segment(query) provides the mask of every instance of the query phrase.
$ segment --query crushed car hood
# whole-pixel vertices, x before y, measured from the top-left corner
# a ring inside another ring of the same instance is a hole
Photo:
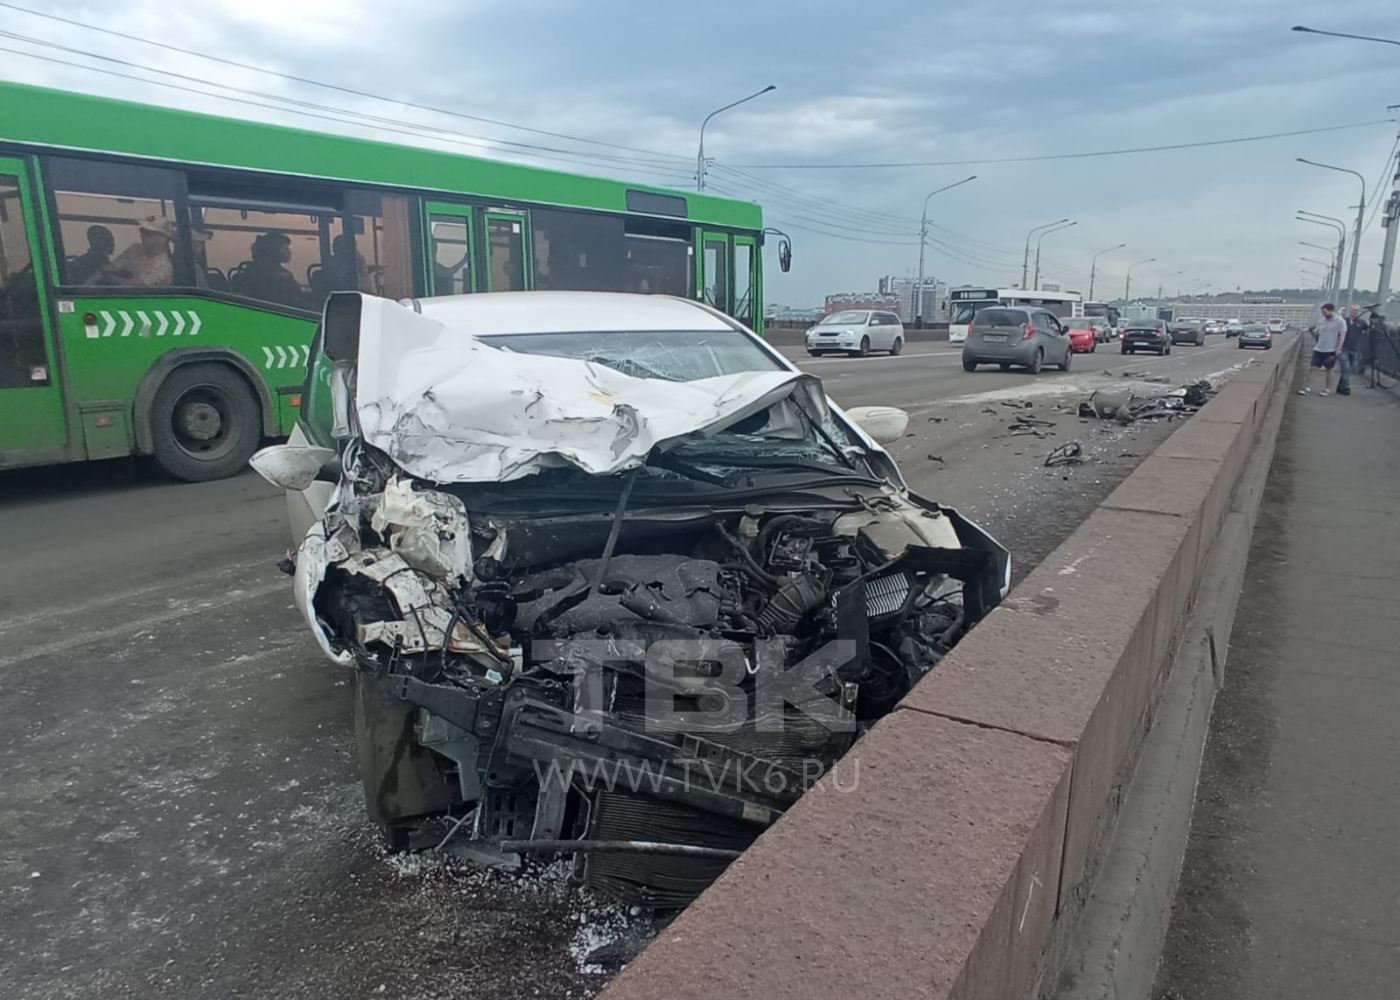
[[[357,409],[363,440],[386,453],[408,474],[440,483],[512,481],[549,468],[575,466],[591,474],[606,475],[641,465],[649,453],[721,431],[764,410],[771,410],[768,423],[756,433],[779,438],[803,436],[798,410],[818,424],[827,417],[827,405],[818,379],[800,372],[781,370],[740,373],[686,382],[633,377],[596,362],[514,352],[485,344],[449,325],[385,300],[366,297],[360,328]]]

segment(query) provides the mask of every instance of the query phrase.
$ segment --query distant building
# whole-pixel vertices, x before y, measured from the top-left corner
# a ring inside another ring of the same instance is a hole
[[[925,277],[922,294],[922,310],[916,302],[917,279],[890,275],[881,278],[878,286],[881,293],[895,297],[898,301],[896,311],[903,322],[910,323],[920,314],[926,323],[947,321],[946,308],[947,284],[932,277]]]
[[[859,309],[889,311],[898,311],[899,304],[896,296],[877,292],[849,292],[828,294],[825,300],[825,310],[827,314],[842,310]]]
[[[1281,300],[1266,302],[1244,302],[1228,303],[1193,301],[1186,299],[1173,302],[1174,316],[1207,319],[1238,319],[1244,323],[1280,320],[1291,327],[1305,327],[1312,321],[1317,309],[1316,303],[1285,302]]]

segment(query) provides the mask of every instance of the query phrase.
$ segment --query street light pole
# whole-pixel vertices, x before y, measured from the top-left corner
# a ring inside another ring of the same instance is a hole
[[[1089,293],[1088,297],[1090,301],[1095,300],[1093,296],[1096,272],[1096,266],[1097,258],[1103,254],[1109,252],[1126,247],[1126,243],[1121,243],[1117,245],[1098,252],[1093,255],[1091,263],[1091,274],[1089,286]]]
[[[1184,273],[1184,271],[1178,271],[1173,274],[1164,276],[1164,279],[1159,280],[1159,284],[1157,298],[1160,300],[1163,296],[1163,292],[1164,282],[1166,278],[1176,277]]]
[[[1143,264],[1154,262],[1157,258],[1149,258],[1133,263],[1128,267],[1125,279],[1125,286],[1124,301],[1126,306],[1130,299],[1130,291],[1131,273],[1134,268]]]
[[[1318,244],[1314,244],[1306,241],[1298,241],[1300,245],[1323,251],[1328,254],[1331,262],[1328,266],[1329,286],[1332,279],[1332,275],[1336,272],[1337,266],[1337,258],[1335,249]]]
[[[920,249],[918,271],[918,279],[914,294],[917,304],[911,309],[916,329],[922,329],[923,312],[922,308],[924,296],[923,291],[925,272],[925,257],[926,237],[928,222],[927,217],[929,200],[935,195],[975,180],[977,175],[972,175],[962,180],[935,190],[929,193],[924,200],[920,228]]]
[[[717,109],[706,116],[701,125],[697,158],[697,170],[696,174],[697,192],[703,192],[706,167],[704,151],[704,136],[705,128],[710,119],[722,112],[747,102],[776,89],[776,85],[770,84],[761,90]]]
[[[1361,233],[1364,226],[1364,213],[1367,187],[1365,177],[1357,171],[1326,164],[1299,157],[1298,162],[1318,167],[1351,174],[1358,179],[1361,189],[1357,219],[1353,239],[1353,246],[1345,304],[1350,305],[1354,296],[1355,282],[1358,264]]]
[[[1039,282],[1041,251],[1041,242],[1045,236],[1071,227],[1078,224],[1074,220],[1056,228],[1049,229],[1041,233],[1037,240],[1033,289],[1039,290]]]
[[[1300,220],[1331,226],[1339,230],[1339,242],[1336,254],[1337,258],[1336,275],[1332,288],[1334,300],[1340,298],[1341,267],[1345,260],[1346,238],[1346,225],[1340,219],[1297,209]]]
[[[1294,31],[1343,38],[1362,40],[1395,45],[1400,45],[1400,40],[1396,40],[1321,30],[1295,24],[1290,30]]]
[[[1023,256],[1023,267],[1020,286],[1024,290],[1027,286],[1029,267],[1030,241],[1032,236],[1039,231],[1061,225],[1070,221],[1066,218],[1049,224],[1033,228],[1027,234]]]

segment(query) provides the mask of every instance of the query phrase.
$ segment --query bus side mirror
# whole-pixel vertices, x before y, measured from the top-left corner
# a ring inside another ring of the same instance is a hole
[[[791,245],[789,240],[785,237],[780,239],[778,246],[778,254],[780,270],[785,273],[790,271],[791,263]]]

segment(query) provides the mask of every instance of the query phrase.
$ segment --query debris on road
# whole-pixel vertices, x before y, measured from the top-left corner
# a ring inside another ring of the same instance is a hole
[[[1041,418],[1037,418],[1024,414],[1016,416],[1016,423],[1010,426],[1014,430],[1019,427],[1054,427],[1056,422]]]
[[[1058,446],[1049,453],[1044,462],[1045,467],[1051,467],[1080,464],[1084,461],[1082,445],[1076,441],[1070,441]]]
[[[1202,380],[1171,391],[1152,394],[1144,394],[1128,389],[1094,390],[1087,401],[1080,402],[1077,415],[1087,418],[1115,419],[1122,422],[1190,415],[1204,405],[1215,391],[1210,381]]]

